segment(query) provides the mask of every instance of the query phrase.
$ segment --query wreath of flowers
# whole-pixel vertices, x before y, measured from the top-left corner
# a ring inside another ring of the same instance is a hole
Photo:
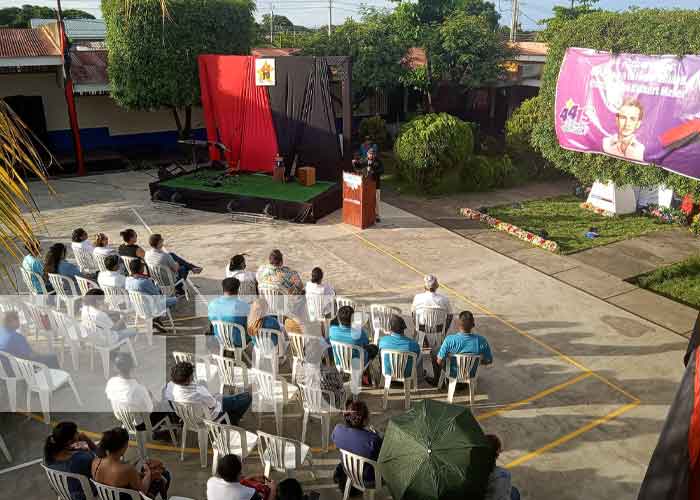
[[[506,232],[516,237],[533,245],[555,253],[559,251],[558,245],[555,241],[549,240],[507,222],[502,221],[489,215],[470,208],[464,208],[459,211],[461,215],[471,220],[477,220],[488,225],[497,230]]]

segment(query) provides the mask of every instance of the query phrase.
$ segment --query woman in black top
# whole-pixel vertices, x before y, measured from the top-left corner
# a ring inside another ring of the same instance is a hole
[[[119,246],[118,250],[119,256],[138,257],[142,259],[145,257],[145,251],[140,246],[136,244],[137,240],[137,234],[134,230],[129,228],[119,233],[123,239],[124,243]]]

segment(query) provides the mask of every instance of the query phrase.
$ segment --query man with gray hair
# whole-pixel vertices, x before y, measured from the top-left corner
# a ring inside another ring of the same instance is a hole
[[[58,360],[56,356],[52,354],[43,354],[37,353],[33,350],[24,336],[19,332],[20,324],[19,316],[17,311],[12,310],[4,312],[0,316],[0,351],[15,357],[29,360],[45,364],[47,367],[56,369],[59,368]],[[6,371],[13,373],[11,367],[3,365]]]
[[[428,307],[436,307],[444,310],[448,315],[448,327],[449,325],[452,313],[450,301],[447,297],[437,292],[439,285],[437,278],[433,274],[424,275],[424,282],[425,292],[419,293],[414,297],[411,309],[413,313],[418,309]]]

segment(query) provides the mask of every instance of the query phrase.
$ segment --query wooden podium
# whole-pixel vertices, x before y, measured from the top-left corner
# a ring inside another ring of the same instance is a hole
[[[364,229],[375,224],[376,214],[376,184],[374,179],[355,174],[348,172],[343,172],[343,222]]]

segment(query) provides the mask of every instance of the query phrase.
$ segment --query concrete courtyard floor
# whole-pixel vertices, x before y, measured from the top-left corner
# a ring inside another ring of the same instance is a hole
[[[287,264],[307,278],[313,266],[320,266],[338,292],[365,303],[398,305],[407,316],[413,295],[421,290],[423,272],[437,274],[456,311],[468,309],[476,313],[477,331],[488,338],[495,356],[494,364],[481,370],[474,412],[485,431],[500,434],[506,448],[500,462],[510,469],[524,499],[635,499],[682,372],[682,356],[687,342],[677,334],[498,252],[387,204],[382,205],[382,223],[363,232],[341,224],[339,211],[314,225],[249,225],[233,223],[227,215],[185,210],[164,210],[150,205],[146,184],[153,179],[149,172],[129,172],[52,182],[60,197],[51,197],[44,186],[32,184],[33,193],[42,211],[42,223],[36,226],[44,245],[69,241],[71,230],[82,225],[89,233],[106,232],[116,244],[120,229],[136,228],[143,246],[150,230],[165,235],[167,248],[206,268],[192,279],[203,296],[217,294],[226,263],[232,254],[246,252],[251,270],[264,261],[271,248],[281,248]],[[4,414],[0,430],[15,458],[11,465],[0,463],[0,489],[12,499],[43,500],[52,496],[38,463],[47,427],[31,417]],[[174,482],[169,494],[202,499],[210,469],[200,469],[197,451],[189,448],[182,463],[175,449],[160,443],[150,451],[173,471]],[[321,452],[319,424],[312,421],[307,441],[313,448],[315,479],[303,471],[297,475],[308,488],[319,491],[323,499],[341,498],[331,479],[338,451]],[[155,393],[164,377],[169,342],[181,342],[184,347],[203,349],[203,339],[183,336],[174,341],[159,339],[152,349],[139,344],[140,373]],[[85,431],[97,433],[116,424],[110,412],[70,414],[73,397],[66,388],[55,396],[52,422],[67,418],[75,419]],[[95,373],[81,367],[74,375],[84,400],[105,402],[103,392],[104,378],[98,361]],[[388,411],[382,411],[380,392],[371,390],[361,393],[372,409],[372,423],[382,430],[390,417],[403,412],[400,391],[395,392]],[[285,436],[299,438],[301,431],[300,406],[294,402],[285,409]],[[446,400],[446,392],[422,387],[414,397]],[[245,473],[258,474],[262,469],[256,455],[246,460]],[[256,415],[248,414],[240,424],[251,431],[257,429]],[[202,299],[182,316],[202,313]],[[265,418],[262,429],[273,433],[274,419]],[[465,392],[461,391],[455,403],[466,404]],[[187,321],[193,334],[201,323]]]

